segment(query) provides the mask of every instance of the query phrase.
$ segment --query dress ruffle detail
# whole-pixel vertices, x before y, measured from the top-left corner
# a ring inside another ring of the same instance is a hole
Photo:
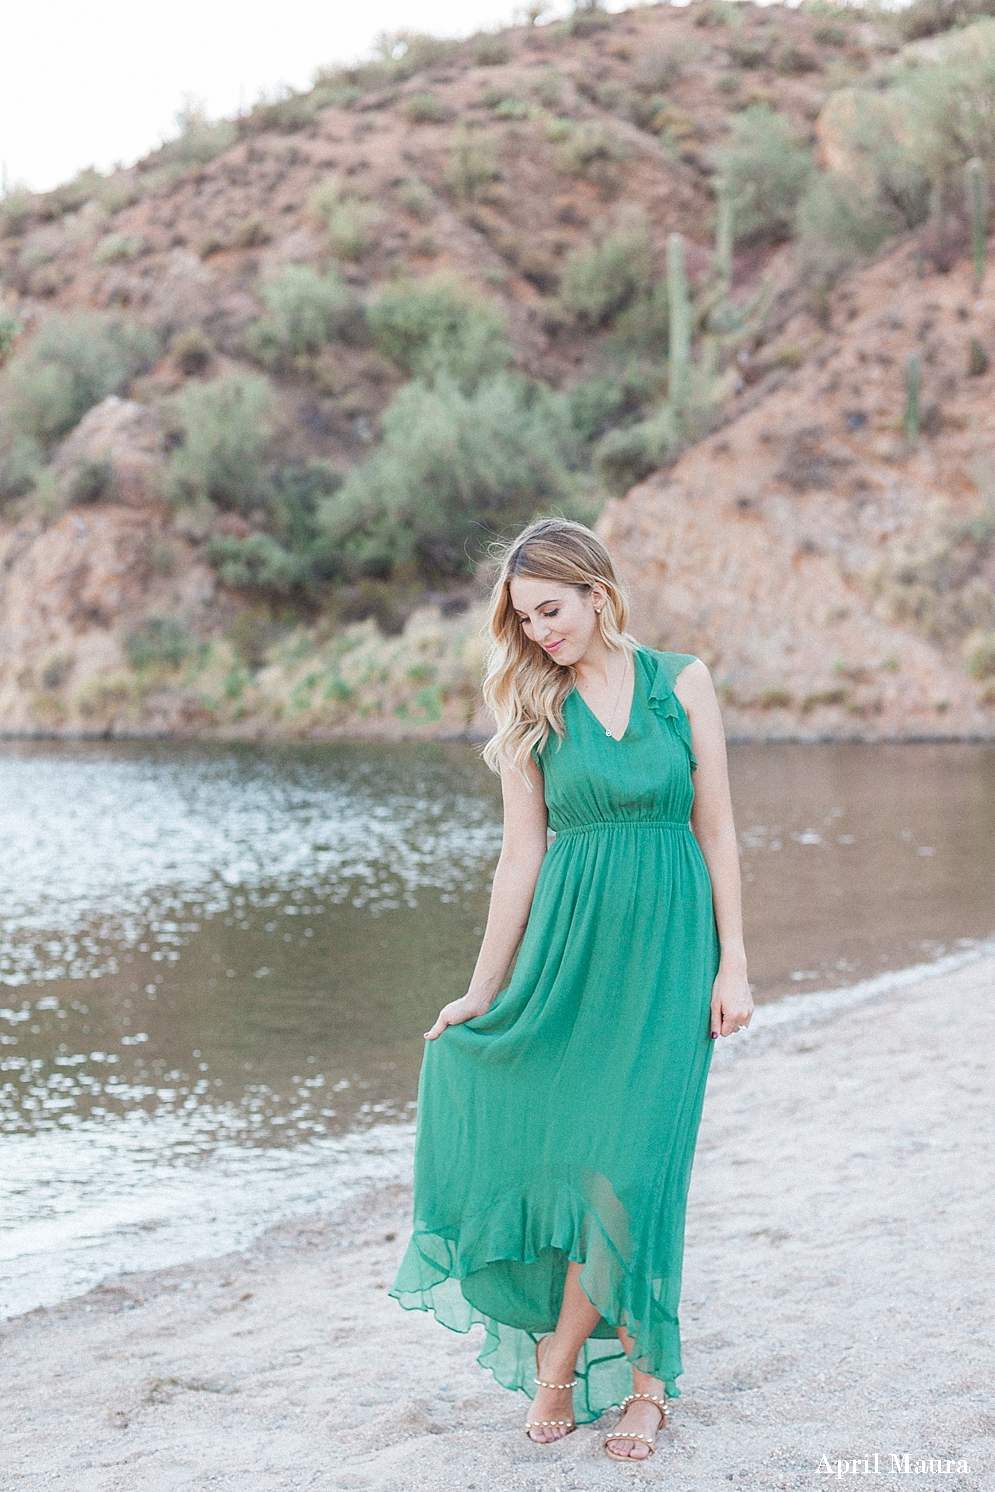
[[[554,1327],[568,1260],[583,1264],[579,1284],[603,1319],[578,1358],[574,1404],[577,1422],[591,1422],[630,1393],[632,1365],[665,1381],[668,1397],[679,1397],[676,1379],[682,1373],[678,1318],[663,1306],[664,1299],[679,1297],[680,1280],[655,1279],[632,1256],[631,1241],[624,1235],[612,1239],[590,1199],[568,1183],[548,1181],[498,1199],[475,1217],[461,1218],[455,1238],[416,1229],[390,1293],[406,1309],[431,1310],[441,1324],[461,1333],[480,1323],[487,1333],[478,1360],[505,1387],[535,1397],[535,1343]],[[614,1329],[621,1324],[635,1342],[632,1357],[628,1359]],[[596,1196],[600,1179],[591,1177],[590,1186]]]
[[[647,695],[647,703],[657,716],[668,721],[674,732],[683,743],[687,751],[691,770],[695,771],[697,764],[692,747],[692,739],[690,723],[684,708],[676,694],[664,662],[660,660],[657,664],[656,672]]]

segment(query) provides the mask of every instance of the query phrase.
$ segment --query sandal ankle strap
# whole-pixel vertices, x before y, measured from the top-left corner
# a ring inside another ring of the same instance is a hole
[[[576,1386],[578,1380],[575,1379],[568,1383],[554,1383],[543,1380],[536,1376],[533,1381],[541,1387],[549,1389],[564,1390],[571,1389]]]
[[[624,1414],[626,1407],[634,1401],[646,1401],[653,1402],[662,1412],[662,1422],[665,1422],[670,1409],[666,1399],[662,1400],[656,1396],[650,1394],[634,1393],[623,1400],[619,1410]]]

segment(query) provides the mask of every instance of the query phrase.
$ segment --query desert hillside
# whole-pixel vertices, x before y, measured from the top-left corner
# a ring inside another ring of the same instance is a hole
[[[637,632],[652,644],[705,657],[720,689],[732,734],[741,738],[856,738],[991,737],[995,725],[995,378],[971,370],[971,345],[995,346],[995,277],[976,290],[971,265],[962,262],[946,274],[916,274],[914,245],[904,244],[838,288],[826,329],[813,328],[804,317],[785,329],[780,346],[787,354],[793,334],[808,339],[809,356],[775,391],[617,502],[610,500],[599,526],[634,591]],[[929,435],[911,444],[904,429],[908,359],[922,360],[920,400]]]
[[[899,16],[819,4],[794,8],[696,0],[611,14],[582,3],[569,19],[451,41],[399,34],[363,65],[319,72],[313,87],[219,122],[188,114],[177,136],[134,166],[105,177],[91,170],[44,196],[9,190],[0,207],[0,732],[24,734],[408,735],[479,731],[480,612],[487,542],[545,511],[601,523],[633,586],[638,634],[710,661],[735,735],[882,737],[995,735],[995,492],[991,405],[995,318],[987,256],[995,29],[982,0],[917,1]]]

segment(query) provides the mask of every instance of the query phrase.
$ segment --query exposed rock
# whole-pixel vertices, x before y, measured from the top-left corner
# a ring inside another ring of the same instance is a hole
[[[52,464],[56,476],[71,484],[79,469],[107,464],[107,489],[98,495],[144,509],[158,495],[162,470],[163,430],[161,412],[154,406],[111,396],[90,410],[59,447]]]
[[[995,691],[990,681],[969,677],[962,653],[973,628],[995,628],[995,389],[991,375],[969,376],[966,351],[969,335],[995,347],[995,274],[976,298],[966,264],[947,276],[913,277],[908,248],[899,248],[840,288],[836,321],[820,352],[767,398],[619,501],[610,502],[599,526],[633,590],[635,633],[650,643],[703,657],[713,671],[732,735],[742,737],[897,739],[995,736]],[[905,360],[914,350],[923,354],[924,407],[934,400],[933,431],[913,448],[902,432]]]
[[[209,620],[216,587],[213,571],[195,558],[191,545],[168,530],[162,510],[102,504],[68,511],[48,527],[35,519],[0,528],[0,727],[4,734],[103,734],[115,728],[117,696],[131,697],[126,651],[128,634],[150,617],[182,618],[195,630]],[[131,720],[131,730],[149,729],[149,718]]]

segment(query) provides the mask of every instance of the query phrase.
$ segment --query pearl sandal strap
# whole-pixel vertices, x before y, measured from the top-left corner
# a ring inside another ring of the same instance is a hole
[[[575,1379],[568,1383],[553,1383],[542,1380],[538,1377],[534,1377],[534,1382],[541,1387],[548,1389],[562,1390],[573,1389],[579,1380]]]
[[[532,1439],[529,1433],[532,1428],[563,1428],[568,1432],[576,1427],[575,1421],[569,1420],[553,1420],[551,1421],[535,1421],[527,1422],[524,1427],[527,1438]]]
[[[644,1436],[630,1432],[621,1432],[617,1431],[605,1437],[604,1443],[606,1447],[612,1441],[630,1440],[639,1441],[647,1445],[651,1453],[655,1452],[655,1442]]]
[[[664,1420],[669,1412],[669,1407],[666,1400],[662,1400],[655,1396],[648,1394],[637,1393],[629,1396],[623,1400],[620,1409],[623,1415],[627,1406],[631,1403],[639,1400],[652,1402],[663,1412]]]

